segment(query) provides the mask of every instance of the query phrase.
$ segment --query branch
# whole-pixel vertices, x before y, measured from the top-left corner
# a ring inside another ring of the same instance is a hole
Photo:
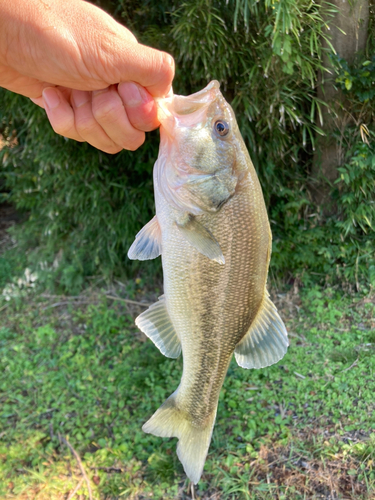
[[[111,299],[114,300],[118,300],[123,302],[141,306],[144,307],[149,307],[153,304],[148,303],[144,303],[128,299],[126,299],[110,295],[106,295],[106,297]]]
[[[86,473],[81,460],[78,454],[66,438],[64,438],[59,432],[58,434],[59,440],[65,444],[69,449],[77,461],[78,464],[81,471],[82,475],[86,482],[89,494],[89,499],[92,500],[92,493],[91,488],[90,481]]]
[[[341,372],[345,372],[349,370],[358,365],[358,362],[359,358],[357,358],[349,367],[342,370],[341,371]]]
[[[46,307],[42,308],[42,311],[47,310],[47,309],[57,307],[74,303],[77,305],[84,304],[89,304],[94,303],[93,301],[81,300],[73,300],[69,301],[63,301],[55,303]]]
[[[72,500],[74,496],[78,490],[81,486],[84,480],[84,477],[82,477],[72,492],[73,493],[70,493],[67,500]]]

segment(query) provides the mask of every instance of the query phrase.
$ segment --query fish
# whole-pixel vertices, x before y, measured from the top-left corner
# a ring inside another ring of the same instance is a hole
[[[135,323],[166,357],[174,358],[183,355],[183,372],[179,386],[143,426],[143,430],[156,436],[178,438],[177,454],[189,479],[196,485],[202,474],[212,435],[220,391],[233,355],[241,368],[258,369],[277,363],[285,354],[289,345],[287,331],[266,288],[272,238],[265,204],[260,183],[239,129],[233,110],[222,95],[219,82],[214,79],[202,90],[189,96],[172,95],[156,99],[160,124],[160,148],[153,175],[156,215],[140,230],[128,252],[129,259],[147,260],[162,256],[164,294],[136,319]]]

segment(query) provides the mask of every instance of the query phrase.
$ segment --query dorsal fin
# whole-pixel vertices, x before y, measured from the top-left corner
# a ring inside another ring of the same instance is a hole
[[[235,349],[235,357],[237,362],[241,367],[249,369],[252,368],[262,368],[273,364],[279,361],[285,354],[289,345],[287,333],[285,326],[279,315],[275,306],[270,299],[266,290],[263,301],[255,318],[246,334]]]

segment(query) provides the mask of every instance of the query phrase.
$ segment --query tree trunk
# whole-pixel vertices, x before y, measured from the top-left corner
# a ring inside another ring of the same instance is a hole
[[[335,75],[329,59],[329,52],[325,52],[323,56],[323,65],[330,73],[319,74],[319,81],[317,91],[318,98],[328,103],[331,109],[322,109],[323,123],[318,122],[318,126],[323,129],[327,136],[317,138],[312,171],[312,175],[315,181],[312,186],[313,198],[318,205],[324,205],[326,213],[331,211],[329,194],[331,189],[330,184],[338,178],[338,168],[342,162],[340,145],[332,139],[332,131],[336,129],[343,131],[351,120],[350,115],[343,110],[344,99],[342,92],[334,88]],[[330,41],[339,56],[347,60],[349,64],[353,63],[357,53],[365,50],[366,45],[369,15],[369,0],[329,0],[338,10],[334,17],[327,19],[328,28],[325,33],[331,37]],[[326,41],[322,45],[327,47]]]

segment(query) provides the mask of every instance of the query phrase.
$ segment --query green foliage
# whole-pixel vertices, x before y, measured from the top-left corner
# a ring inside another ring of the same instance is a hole
[[[8,250],[8,251],[0,253],[0,291],[4,288],[6,284],[10,282],[24,272],[27,265],[27,260],[23,254],[16,252],[12,250]]]
[[[369,149],[366,162],[361,160],[360,143],[342,146],[349,151],[341,172],[344,177],[333,189],[345,195],[335,197],[340,219],[323,219],[309,194],[310,168],[317,134],[323,133],[316,124],[325,104],[316,96],[317,72],[322,69],[323,39],[329,44],[325,23],[335,11],[329,3],[306,0],[287,0],[258,2],[254,0],[220,2],[212,0],[160,1],[107,0],[103,6],[131,29],[142,43],[168,51],[174,55],[177,65],[174,92],[187,95],[204,87],[211,78],[219,80],[224,94],[235,110],[241,131],[259,175],[270,216],[274,239],[272,271],[274,277],[301,277],[308,281],[324,279],[368,282],[374,263],[370,250],[374,233],[364,218],[372,221],[369,205],[361,209],[363,183],[359,174],[361,168],[366,176],[366,199],[368,205],[373,174]],[[38,268],[46,284],[75,294],[88,275],[99,274],[107,278],[117,275],[138,273],[139,265],[128,261],[126,253],[136,233],[153,214],[152,166],[157,157],[158,133],[149,134],[140,151],[109,156],[88,146],[58,137],[52,131],[42,111],[27,100],[0,89],[0,131],[7,138],[16,130],[18,145],[4,147],[0,152],[0,178],[5,177],[8,191],[4,196],[30,214],[28,221],[15,231],[19,251],[26,254],[29,262]],[[366,94],[365,88],[373,72],[373,62],[368,59],[355,72],[341,61],[340,78],[352,80],[351,92]],[[373,130],[370,97],[365,102],[367,130]],[[142,263],[142,273],[156,273],[159,263]],[[356,179],[347,184],[345,171],[356,171]],[[353,224],[353,212],[356,229],[345,230]],[[348,198],[354,187],[354,201]],[[351,94],[349,99],[360,99]]]
[[[293,270],[298,270],[300,279],[306,284],[310,284],[317,277],[323,280],[337,279],[343,283],[355,285],[359,289],[361,283],[375,284],[375,263],[374,259],[375,237],[375,150],[372,144],[363,143],[357,129],[348,127],[344,136],[337,139],[345,142],[347,150],[344,163],[339,169],[340,176],[332,188],[331,195],[336,207],[336,214],[323,218],[319,212],[312,212],[315,208],[307,193],[294,190],[283,190],[284,200],[280,196],[279,204],[270,208],[270,216],[274,234],[273,263],[276,268],[288,270],[293,277]],[[374,132],[369,132],[371,139],[375,137]]]
[[[5,258],[1,257],[0,258],[0,286],[1,288],[5,286],[8,281],[12,278],[13,274],[13,270],[11,264]]]
[[[98,273],[110,278],[114,270],[121,271],[127,259],[126,253],[138,230],[152,215],[153,208],[152,185],[152,166],[157,154],[156,141],[149,141],[137,156],[125,151],[115,156],[106,155],[85,144],[79,144],[55,135],[44,117],[44,112],[22,97],[4,91],[2,114],[3,122],[6,122],[5,110],[11,110],[11,120],[7,126],[20,131],[18,135],[19,143],[10,149],[1,151],[3,175],[5,176],[10,194],[3,194],[19,208],[29,212],[28,222],[21,228],[14,228],[21,250],[27,250],[29,260],[38,266],[48,285],[59,283],[62,289],[74,293],[81,287],[83,277]]]
[[[338,195],[340,198],[340,204],[342,221],[338,221],[338,227],[342,228],[344,235],[358,235],[359,232],[363,234],[369,234],[373,239],[375,236],[375,161],[375,148],[365,143],[357,143],[355,149],[349,157],[349,161],[339,168],[340,177],[336,182],[339,186]],[[375,137],[374,133],[371,137]]]
[[[120,303],[111,306],[104,297],[85,295],[85,301],[92,299],[92,305],[75,303],[65,308],[47,307],[54,304],[35,295],[27,301],[6,303],[6,315],[0,328],[0,497],[7,498],[11,482],[13,498],[38,490],[42,500],[73,490],[81,477],[77,466],[60,442],[58,433],[66,437],[79,453],[89,478],[95,474],[100,481],[91,484],[97,498],[130,498],[140,496],[169,499],[176,498],[180,488],[189,486],[175,452],[176,441],[143,434],[141,426],[179,384],[183,360],[171,360],[161,355],[149,340],[145,341],[136,333],[133,320]],[[282,363],[259,370],[243,370],[232,362],[221,393],[213,439],[202,479],[196,489],[198,497],[209,499],[217,491],[222,498],[272,499],[272,490],[290,500],[302,498],[279,479],[278,470],[288,468],[309,480],[308,470],[328,466],[326,462],[336,456],[331,481],[340,469],[347,472],[349,459],[357,460],[358,475],[352,479],[357,483],[367,484],[369,499],[375,492],[374,449],[375,414],[374,409],[374,392],[375,348],[372,324],[375,312],[373,298],[365,296],[356,301],[333,290],[313,287],[302,295],[297,315],[286,315],[291,345]],[[264,448],[289,445],[290,453],[273,459],[282,469],[269,467],[266,460],[267,474],[258,468],[264,461]],[[284,295],[285,305],[295,312],[296,306]],[[348,491],[344,498],[365,498]],[[299,459],[309,463],[309,468],[299,466]]]
[[[349,65],[345,59],[336,56],[332,57],[338,74],[336,81],[339,85],[341,89],[349,95],[351,94],[357,97],[361,103],[374,99],[375,95],[374,80],[375,82],[375,56],[370,60],[367,59],[359,64]]]

